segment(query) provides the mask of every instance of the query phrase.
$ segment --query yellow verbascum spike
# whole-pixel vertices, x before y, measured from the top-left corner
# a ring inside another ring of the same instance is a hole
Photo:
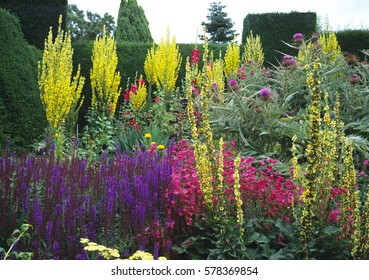
[[[92,110],[97,110],[111,117],[114,116],[118,99],[121,92],[120,82],[121,80],[120,72],[116,70],[118,62],[118,58],[116,52],[116,44],[114,38],[106,34],[106,29],[104,25],[103,35],[96,38],[93,46],[92,57],[92,68],[90,72],[92,95]]]
[[[62,17],[60,17],[59,22],[58,33],[54,41],[51,27],[50,29],[48,37],[45,41],[45,45],[42,62],[39,62],[38,69],[38,81],[41,100],[45,108],[46,113],[46,117],[50,125],[53,129],[57,129],[64,124],[68,115],[73,107],[76,108],[80,107],[81,103],[81,94],[85,79],[80,76],[80,68],[78,65],[78,70],[75,76],[72,78],[73,66],[72,58],[73,52],[70,33],[62,31],[61,27]]]

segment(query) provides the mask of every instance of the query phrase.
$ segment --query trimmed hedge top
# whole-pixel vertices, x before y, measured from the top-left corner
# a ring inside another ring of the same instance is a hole
[[[242,43],[244,44],[248,35],[252,31],[254,35],[260,35],[265,55],[265,60],[275,65],[276,59],[282,56],[275,51],[277,50],[283,53],[291,53],[292,50],[281,41],[290,42],[292,41],[292,36],[296,33],[303,33],[308,38],[316,31],[317,23],[317,16],[315,12],[307,12],[305,13],[295,12],[289,13],[273,13],[253,14],[249,14],[245,17],[243,25]]]

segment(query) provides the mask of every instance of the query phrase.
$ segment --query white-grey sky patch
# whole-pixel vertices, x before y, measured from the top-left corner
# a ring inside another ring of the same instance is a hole
[[[235,24],[234,28],[239,35],[238,39],[241,39],[244,17],[250,13],[285,12],[297,11],[300,12],[314,12],[325,21],[327,16],[331,29],[336,30],[349,28],[354,29],[369,29],[369,1],[365,0],[309,0],[305,1],[293,0],[259,0],[255,1],[245,0],[186,0],[182,1],[178,0],[137,0],[138,4],[143,7],[148,20],[150,29],[155,42],[159,42],[161,38],[165,36],[168,25],[172,35],[175,35],[178,43],[196,43],[197,32],[201,32],[201,22],[208,20],[206,18],[211,2],[220,2],[226,6],[225,11]],[[69,4],[75,4],[84,11],[88,10],[102,15],[106,12],[117,18],[120,2],[120,0],[68,0]]]

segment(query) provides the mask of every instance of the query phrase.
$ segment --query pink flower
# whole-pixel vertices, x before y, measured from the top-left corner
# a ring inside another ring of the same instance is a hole
[[[369,161],[368,160],[364,160],[363,163],[363,165],[368,165],[369,163]]]
[[[330,212],[328,219],[329,221],[337,223],[339,222],[339,218],[338,215],[340,214],[340,210],[338,209],[332,209]]]
[[[303,40],[303,34],[301,33],[295,33],[293,36],[293,38],[294,42],[299,43],[301,43]]]

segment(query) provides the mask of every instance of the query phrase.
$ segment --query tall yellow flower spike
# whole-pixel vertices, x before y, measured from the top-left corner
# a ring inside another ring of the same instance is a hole
[[[106,34],[106,27],[104,26],[102,37],[97,37],[94,43],[92,54],[92,68],[90,72],[92,95],[92,110],[97,110],[111,117],[114,115],[118,99],[121,92],[120,81],[121,79],[120,72],[116,70],[118,62],[118,58],[116,52],[116,44],[114,38]]]
[[[235,41],[234,43],[228,44],[224,60],[225,61],[225,65],[224,70],[226,78],[229,80],[236,77],[240,63],[240,47]]]
[[[139,80],[138,81],[137,90],[135,94],[133,92],[130,96],[133,108],[137,111],[138,111],[143,108],[143,107],[146,103],[147,93],[147,89],[144,80],[142,79],[142,75],[141,75]]]
[[[80,66],[79,66],[76,74],[72,79],[73,65],[72,57],[73,52],[70,33],[61,30],[62,17],[60,16],[59,20],[58,33],[54,41],[51,27],[45,44],[42,62],[39,62],[38,67],[38,82],[41,100],[45,108],[47,120],[52,128],[56,129],[65,122],[68,115],[72,107],[79,107],[82,101],[77,105],[80,99],[85,79],[80,76]]]
[[[246,42],[244,47],[244,51],[243,60],[245,64],[249,61],[251,61],[255,63],[261,68],[264,62],[264,56],[262,44],[259,35],[253,36],[252,30],[250,34],[246,39]]]
[[[146,78],[150,84],[155,83],[157,87],[161,88],[166,94],[173,93],[176,87],[176,82],[178,78],[178,74],[182,59],[176,44],[176,39],[174,36],[170,40],[170,32],[169,27],[167,31],[166,39],[162,38],[156,49],[154,45],[147,55],[144,67]]]

